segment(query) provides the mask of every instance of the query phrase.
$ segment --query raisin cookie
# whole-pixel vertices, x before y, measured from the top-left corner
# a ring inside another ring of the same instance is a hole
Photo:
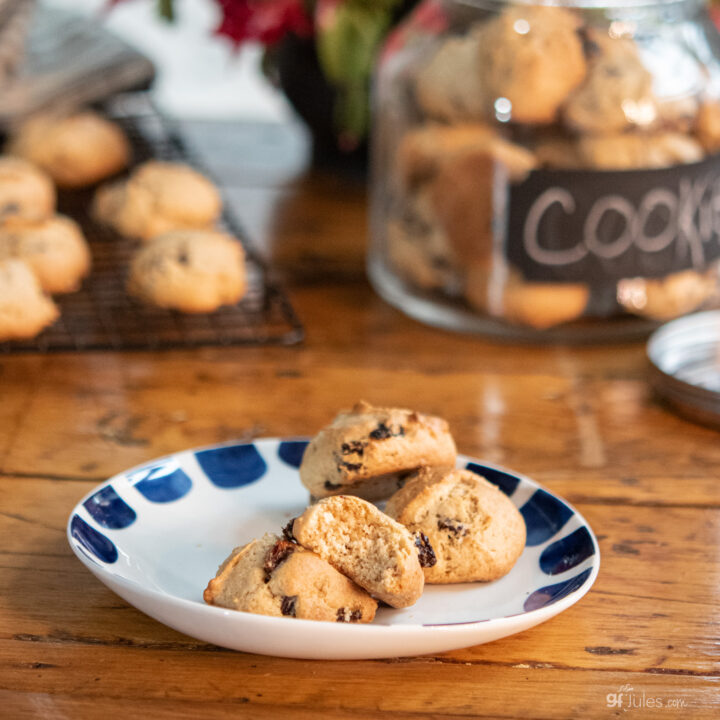
[[[429,117],[452,122],[481,118],[486,115],[487,101],[481,83],[481,77],[477,64],[479,35],[475,32],[467,36],[451,38],[442,43],[427,63],[420,68],[417,74],[415,86],[415,97],[419,106]]]
[[[0,341],[32,338],[57,319],[59,312],[52,300],[44,294],[37,279],[28,265],[21,260],[11,258],[0,261]]]
[[[206,603],[226,608],[271,616],[285,616],[311,620],[338,622],[369,623],[375,616],[377,602],[358,586],[317,555],[294,543],[269,533],[235,550],[221,565],[215,577],[209,583],[203,594]]]
[[[546,124],[554,122],[560,109],[572,91],[580,85],[585,77],[587,68],[581,39],[578,34],[580,23],[578,16],[571,10],[561,7],[513,5],[481,27],[477,58],[483,88],[493,116],[497,113],[513,123]]]
[[[80,228],[74,221],[67,217],[57,215],[50,218],[38,220],[16,217],[10,217],[0,222],[0,257],[14,257],[24,260],[31,268],[37,277],[43,290],[49,293],[68,293],[78,289],[83,278],[88,275],[91,265],[90,251]]]
[[[56,198],[55,188],[49,176],[44,172],[32,164],[20,158],[10,157],[0,157],[0,218],[17,215],[34,218],[43,218],[53,214],[55,210]]]
[[[627,38],[611,38],[605,30],[588,29],[585,46],[589,57],[589,68],[585,81],[568,99],[563,111],[564,120],[571,129],[584,133],[605,135],[621,132],[630,128],[651,126],[658,118],[657,102],[652,90],[652,76],[642,63],[635,42]]]
[[[716,267],[703,273],[693,270],[686,270],[670,274],[661,278],[627,278],[619,281],[617,291],[618,302],[629,312],[656,320],[666,321],[698,309],[708,301],[717,292],[718,274]]]
[[[524,280],[520,273],[512,269],[508,272],[504,268],[491,270],[489,264],[473,263],[467,269],[465,296],[471,306],[480,311],[503,319],[509,322],[538,329],[545,329],[577,319],[583,315],[588,304],[590,293],[589,287],[582,283],[531,282]]]
[[[522,516],[506,495],[494,485],[469,470],[424,468],[407,481],[406,485],[389,499],[386,506],[386,513],[415,533],[423,533],[428,539],[435,552],[436,564],[424,568],[425,581],[430,584],[456,583],[494,580],[508,574],[525,547],[526,529]]]
[[[383,513],[373,505],[357,497],[341,495],[320,500],[292,522],[288,532],[295,541],[317,554],[375,597],[396,608],[411,606],[418,600],[422,593],[424,585],[423,567],[435,562],[433,551],[426,538],[420,534],[413,536],[406,528]]]
[[[31,118],[21,125],[10,140],[9,152],[29,160],[45,170],[53,179],[58,186],[71,188],[87,186],[118,173],[128,166],[130,155],[130,146],[125,134],[118,125],[91,111],[85,111],[66,116],[42,115]]]
[[[177,163],[150,161],[135,169],[129,179],[99,188],[94,201],[93,214],[99,221],[111,226],[122,235],[147,241],[170,230],[211,228],[218,218],[221,210],[220,194],[212,182],[189,166]]]
[[[315,498],[341,494],[351,494],[371,500],[385,499],[397,489],[404,476],[424,465],[454,466],[456,457],[456,448],[446,420],[403,409],[374,407],[361,401],[349,411],[340,413],[331,424],[319,432],[308,445],[299,470],[301,482]]]
[[[179,230],[157,237],[138,251],[131,263],[127,292],[138,299],[163,308],[174,309],[188,313],[204,313],[211,312],[224,305],[237,303],[247,291],[247,283],[243,251],[240,243],[227,234],[208,230]]]

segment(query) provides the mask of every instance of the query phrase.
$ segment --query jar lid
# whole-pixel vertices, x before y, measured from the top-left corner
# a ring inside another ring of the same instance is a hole
[[[647,345],[647,354],[651,364],[650,381],[656,392],[676,411],[692,420],[720,428],[720,309],[688,315],[663,325],[651,335]]]

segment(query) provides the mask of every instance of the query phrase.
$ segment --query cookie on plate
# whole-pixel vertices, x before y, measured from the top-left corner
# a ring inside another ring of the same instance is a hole
[[[0,260],[0,341],[33,338],[58,318],[59,312],[51,298],[44,294],[37,279],[28,265],[21,260],[12,258]]]
[[[203,596],[205,603],[231,609],[272,616],[336,622],[369,623],[375,616],[377,602],[362,589],[314,553],[298,545],[269,533],[244,546],[236,548],[221,565],[215,577],[210,580]]]
[[[128,166],[130,155],[130,146],[125,134],[119,126],[93,111],[84,111],[69,115],[39,115],[24,122],[12,136],[8,149],[10,153],[27,159],[45,170],[60,187],[74,188],[87,186],[118,173]]]
[[[657,102],[652,90],[652,76],[642,62],[635,42],[628,38],[611,38],[606,30],[589,29],[586,34],[586,44],[589,60],[588,73],[583,83],[568,99],[563,110],[564,121],[571,129],[584,133],[604,135],[618,133],[630,128],[652,126],[658,119]]]
[[[109,225],[122,235],[147,241],[161,234],[174,230],[211,228],[218,219],[221,209],[221,200],[218,190],[211,181],[195,170],[185,164],[154,161],[150,161],[135,169],[129,179],[98,188],[93,207],[93,215],[101,222]]]
[[[203,313],[212,312],[222,306],[237,303],[248,289],[244,261],[244,254],[240,243],[227,234],[210,230],[177,230],[157,237],[138,251],[131,263],[128,281],[128,291],[132,296],[149,304],[188,313]]]
[[[628,278],[618,281],[617,298],[621,306],[629,312],[656,320],[666,321],[698,309],[717,293],[718,271],[715,267],[703,272],[692,270],[679,271],[660,278]]]
[[[458,583],[496,580],[509,572],[525,547],[526,529],[524,521],[517,509],[503,492],[483,478],[467,470],[430,468],[422,468],[396,493],[387,501],[386,513],[415,533],[423,533],[428,539],[435,552],[436,564],[424,568],[425,581],[430,584]]]
[[[578,34],[580,22],[577,14],[567,8],[546,6],[512,5],[481,27],[477,58],[483,88],[492,112],[513,123],[546,124],[554,122],[562,105],[583,80],[587,69],[581,40]]]
[[[83,278],[89,273],[91,265],[90,251],[80,228],[74,221],[67,217],[57,215],[46,219],[36,220],[18,217],[10,217],[0,221],[0,257],[14,257],[24,260],[31,268],[37,277],[43,290],[51,294],[72,292],[78,289]]]
[[[528,282],[514,269],[507,271],[503,268],[495,268],[487,263],[474,263],[467,266],[465,296],[470,305],[480,311],[503,319],[509,322],[538,329],[545,329],[580,318],[587,307],[591,292],[587,285],[578,283]]]
[[[434,563],[433,549],[422,535],[413,536],[407,529],[369,503],[357,497],[340,495],[320,500],[292,522],[288,532],[295,541],[317,554],[375,597],[396,608],[411,606],[422,594],[424,584],[423,567]]]
[[[454,465],[456,457],[455,445],[446,420],[404,409],[374,407],[361,401],[349,411],[340,413],[333,422],[314,437],[306,449],[299,470],[301,481],[315,498],[344,494],[351,494],[371,500],[385,499],[398,488],[404,476],[424,465]]]
[[[460,120],[480,119],[487,114],[487,102],[481,83],[481,78],[477,63],[479,37],[476,31],[466,36],[450,38],[444,41],[428,61],[418,70],[415,83],[415,97],[420,108],[430,117],[453,122]]]
[[[44,172],[31,163],[18,157],[0,157],[0,219],[10,216],[21,216],[35,218],[43,218],[53,214],[55,210],[56,198],[55,188],[49,176]]]

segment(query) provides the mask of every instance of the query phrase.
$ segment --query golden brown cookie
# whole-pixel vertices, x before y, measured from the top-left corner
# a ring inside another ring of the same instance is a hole
[[[10,140],[9,152],[29,160],[45,170],[60,187],[80,187],[87,186],[118,173],[128,166],[130,155],[130,148],[127,138],[120,127],[97,113],[89,110],[66,116],[50,115],[40,115],[29,119],[20,126]]]
[[[38,220],[16,217],[10,217],[0,222],[0,258],[13,257],[23,260],[29,265],[37,277],[43,290],[51,294],[73,292],[79,288],[82,280],[90,272],[91,262],[90,251],[80,228],[76,222],[65,216],[57,215],[46,219]]]
[[[602,170],[618,170],[668,167],[673,165],[697,162],[704,157],[703,147],[693,137],[678,133],[666,132],[650,134],[623,134],[580,138],[577,148],[583,167]]]
[[[432,549],[421,535],[414,537],[406,528],[383,513],[371,504],[357,497],[339,495],[321,500],[307,510],[292,523],[292,537],[301,545],[313,551],[375,597],[394,607],[406,607],[415,603],[422,594],[424,584],[423,567],[435,561]]]
[[[188,313],[201,313],[212,312],[222,306],[237,303],[248,290],[242,245],[232,237],[224,233],[208,230],[177,230],[157,237],[139,250],[131,262],[127,291],[136,298],[151,304]]]
[[[0,219],[10,216],[21,216],[35,218],[46,218],[55,212],[56,195],[54,186],[49,176],[34,165],[20,158],[2,156],[0,160]]]
[[[454,465],[456,457],[455,445],[446,420],[404,409],[374,407],[361,401],[349,411],[340,413],[331,424],[319,432],[312,440],[305,451],[299,470],[301,481],[314,498],[340,494],[351,494],[371,500],[384,499],[395,491],[405,475],[424,465]]]
[[[447,38],[436,50],[429,59],[417,72],[415,83],[415,96],[419,106],[429,117],[453,122],[465,120],[480,119],[487,115],[487,100],[481,84],[481,75],[478,68],[477,59],[479,37],[477,32],[471,32],[468,36]]]
[[[572,91],[580,85],[586,74],[586,63],[578,31],[580,23],[577,14],[568,8],[527,5],[512,5],[482,27],[478,55],[481,83],[494,113],[514,123],[545,124],[554,122],[560,108]]]
[[[188,229],[206,229],[214,225],[220,215],[221,203],[219,192],[212,182],[189,166],[177,163],[150,161],[136,168],[128,180],[102,187],[97,191],[92,212],[100,222],[110,225],[122,235],[147,241],[159,235],[173,230]]]
[[[433,584],[455,583],[496,580],[509,572],[525,547],[526,531],[524,520],[509,498],[494,485],[472,472],[458,469],[422,468],[399,490],[388,501],[384,511],[414,533],[421,532],[427,537],[435,553],[437,563],[424,569],[426,583]]]
[[[33,338],[58,318],[59,312],[51,298],[44,294],[37,279],[28,265],[21,260],[12,258],[0,260],[0,341]]]
[[[491,273],[488,264],[476,263],[468,266],[467,271],[465,294],[470,305],[480,311],[516,324],[528,326],[537,329],[545,329],[577,319],[583,315],[590,297],[589,286],[579,283],[527,282],[515,269],[506,274],[495,269],[495,276]]]
[[[714,101],[707,101],[701,105],[696,120],[695,133],[700,143],[705,150],[710,153],[714,153],[720,151],[720,102]]]
[[[619,281],[617,291],[618,302],[629,312],[656,320],[666,321],[699,309],[717,293],[719,279],[716,267],[703,272],[688,270],[672,273],[661,278],[627,278]]]
[[[563,119],[571,129],[584,133],[605,135],[621,132],[630,128],[645,128],[654,124],[658,118],[657,102],[652,90],[652,76],[642,62],[635,42],[628,38],[612,38],[606,29],[587,29],[585,45],[588,49],[589,63],[588,73],[582,85],[571,94],[563,110]]]
[[[209,583],[203,594],[204,601],[212,605],[264,615],[336,622],[369,623],[375,616],[377,602],[358,586],[317,555],[301,546],[269,533],[235,550],[221,565],[216,575]]]

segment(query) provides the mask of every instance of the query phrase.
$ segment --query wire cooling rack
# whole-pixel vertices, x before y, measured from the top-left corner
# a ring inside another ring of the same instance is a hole
[[[75,219],[81,226],[89,243],[93,259],[92,271],[79,292],[54,297],[62,314],[53,325],[31,341],[0,343],[0,353],[102,350],[150,350],[207,345],[290,345],[303,340],[303,328],[286,295],[270,276],[268,269],[255,251],[235,219],[226,208],[219,225],[239,240],[245,249],[248,291],[239,303],[208,314],[188,315],[140,304],[128,296],[125,290],[125,281],[129,262],[137,247],[136,243],[95,222],[89,213],[94,189],[60,192],[58,200],[58,211]],[[122,125],[133,147],[133,165],[152,158],[188,163],[207,173],[190,151],[171,122],[144,104],[142,114],[115,114],[113,119]]]

